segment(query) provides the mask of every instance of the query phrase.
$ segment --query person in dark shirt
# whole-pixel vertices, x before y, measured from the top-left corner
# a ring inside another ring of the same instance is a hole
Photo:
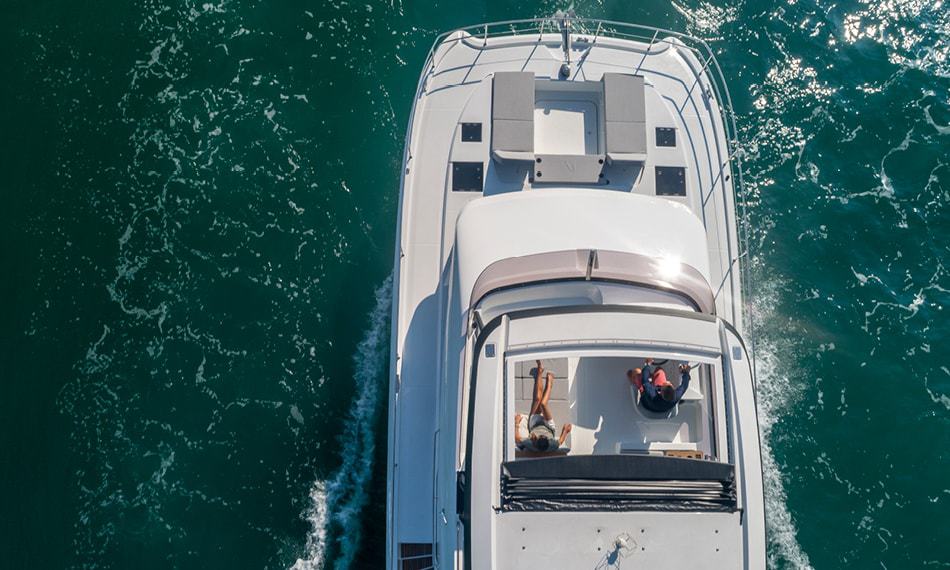
[[[690,368],[688,364],[684,364],[679,367],[681,375],[681,381],[679,386],[674,388],[666,379],[662,369],[653,365],[653,359],[647,358],[643,369],[638,368],[628,371],[627,378],[641,391],[640,404],[647,410],[661,413],[669,411],[678,403],[689,387],[690,375]]]

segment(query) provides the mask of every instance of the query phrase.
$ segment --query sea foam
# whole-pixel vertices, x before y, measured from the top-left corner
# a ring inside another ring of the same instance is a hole
[[[389,321],[392,298],[392,277],[390,276],[376,290],[376,304],[370,314],[368,327],[353,356],[354,382],[356,386],[356,394],[345,421],[340,438],[342,461],[330,481],[316,480],[310,492],[311,503],[305,515],[312,528],[307,539],[304,556],[296,561],[291,570],[315,570],[331,566],[331,561],[327,560],[328,551],[332,551],[332,567],[341,570],[349,568],[359,548],[361,529],[361,512],[368,499],[366,488],[371,478],[375,445],[374,424],[384,380],[389,343]]]
[[[783,363],[790,348],[778,343],[764,330],[760,329],[756,338],[755,353],[757,393],[757,405],[761,435],[761,452],[768,540],[768,567],[773,568],[785,568],[808,569],[812,568],[808,557],[797,541],[797,531],[795,522],[787,506],[787,499],[781,467],[776,460],[771,447],[771,433],[773,425],[780,420],[784,412],[802,396],[803,385],[791,381],[790,376],[782,371],[792,369]],[[757,288],[755,297],[751,300],[753,317],[757,323],[766,323],[776,319],[772,309],[775,305],[776,284],[767,282],[764,287]]]

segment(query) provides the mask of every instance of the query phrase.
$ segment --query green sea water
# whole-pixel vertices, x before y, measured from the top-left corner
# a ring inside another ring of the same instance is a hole
[[[565,3],[251,0],[84,2],[5,0],[0,6],[0,532],[0,568],[378,568],[385,562],[385,401],[391,268],[403,138],[419,71],[436,33],[484,21],[549,15]],[[937,568],[950,566],[950,329],[946,312],[950,294],[950,9],[942,0],[644,1],[576,1],[578,15],[655,25],[688,32],[710,41],[729,80],[742,142],[752,238],[753,306],[758,326],[759,405],[765,443],[770,566],[774,568]]]

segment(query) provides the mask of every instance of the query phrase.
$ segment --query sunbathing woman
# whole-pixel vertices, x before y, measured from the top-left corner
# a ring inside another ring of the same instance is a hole
[[[563,445],[568,434],[572,428],[572,424],[568,423],[563,426],[559,438],[555,438],[556,426],[548,405],[555,378],[553,373],[549,372],[545,375],[545,382],[542,390],[542,377],[544,370],[541,361],[537,359],[533,396],[531,409],[525,426],[523,423],[525,419],[522,414],[516,414],[515,419],[515,443],[519,450],[542,452],[553,452]],[[527,437],[522,436],[522,429],[528,433]]]

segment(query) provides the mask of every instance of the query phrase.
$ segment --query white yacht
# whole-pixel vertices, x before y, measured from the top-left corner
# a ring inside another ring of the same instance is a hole
[[[551,18],[487,24],[447,33],[436,40],[419,81],[406,141],[399,211],[392,332],[388,443],[387,566],[392,569],[657,568],[764,568],[766,552],[763,489],[751,345],[742,339],[751,327],[742,297],[743,218],[737,217],[736,194],[742,172],[734,154],[735,121],[718,64],[704,41],[650,27],[584,19],[560,13]],[[661,376],[676,390],[664,412],[649,407],[663,383]],[[627,374],[653,358],[647,373]],[[554,437],[536,436],[542,423]],[[655,388],[642,393],[637,379]]]

